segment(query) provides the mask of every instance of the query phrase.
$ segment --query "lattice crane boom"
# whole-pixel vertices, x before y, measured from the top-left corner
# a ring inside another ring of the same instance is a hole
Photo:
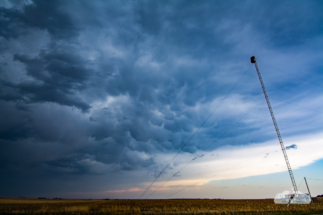
[[[288,170],[293,186],[296,195],[298,190],[297,187],[289,161],[285,147],[276,121],[273,111],[273,110],[270,103],[269,98],[266,91],[261,75],[257,64],[256,59],[253,55],[251,58],[251,63],[255,64],[255,66],[261,85],[263,91],[271,116],[280,144],[285,160]]]

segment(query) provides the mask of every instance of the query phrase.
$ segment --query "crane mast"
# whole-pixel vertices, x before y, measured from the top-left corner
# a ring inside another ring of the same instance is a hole
[[[285,160],[288,170],[293,186],[295,193],[296,195],[298,191],[297,187],[289,161],[285,147],[279,130],[274,114],[270,103],[269,98],[266,91],[262,78],[257,64],[256,59],[253,55],[251,58],[251,63],[255,64],[255,66],[261,85],[263,91],[271,116],[280,144]]]

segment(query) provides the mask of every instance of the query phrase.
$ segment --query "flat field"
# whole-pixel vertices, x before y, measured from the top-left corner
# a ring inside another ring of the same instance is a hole
[[[318,201],[307,205],[291,205],[288,207],[285,205],[276,205],[273,200],[225,200],[191,199],[165,200],[63,200],[31,199],[25,199],[0,199],[0,214],[72,214],[74,215],[81,214],[143,214],[147,215],[168,214],[245,214],[243,215],[252,214],[274,215],[279,214],[323,214],[323,198],[318,199]]]

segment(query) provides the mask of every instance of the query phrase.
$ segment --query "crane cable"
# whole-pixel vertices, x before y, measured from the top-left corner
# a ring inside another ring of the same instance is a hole
[[[224,135],[230,130],[238,123],[246,116],[253,111],[255,107],[259,105],[260,102],[258,102],[251,110],[237,121],[230,127],[225,131],[214,141],[205,148],[200,154],[200,155],[204,152],[219,139]],[[194,160],[195,160],[197,159],[192,159],[190,162],[185,165],[182,169],[183,169]],[[178,172],[174,174],[171,178],[175,176]],[[195,157],[199,157],[201,156],[197,156]]]
[[[169,197],[181,192],[189,188],[201,183],[214,177],[215,176],[227,171],[230,169],[231,169],[244,163],[247,161],[248,161],[260,155],[261,154],[263,154],[266,150],[267,152],[267,149],[265,150],[251,158],[245,160],[233,166],[232,166],[229,168],[225,170],[215,174],[211,176],[204,180],[202,180],[194,184],[188,186],[184,188],[183,189],[173,193],[174,194],[169,195],[166,197],[164,198],[169,198]]]
[[[154,193],[158,190],[170,180],[174,177],[182,170],[192,162],[197,159],[197,158],[202,157],[203,153],[204,152],[218,140],[223,136],[237,124],[245,117],[254,110],[255,107],[259,105],[260,102],[258,102],[248,113],[243,116],[231,126],[219,136],[216,139],[216,140],[211,143],[205,148],[204,147],[203,151],[198,154],[200,155],[194,156],[196,157],[192,159],[186,164],[178,171],[174,174],[165,182],[154,191],[146,198],[148,198]]]
[[[223,198],[227,196],[234,188],[238,186],[239,183],[240,185],[241,181],[242,181],[247,177],[243,177],[235,186],[230,189],[232,190],[230,190],[225,194]],[[265,157],[258,163],[259,164],[252,169],[252,173],[254,173],[257,167],[259,167],[262,162],[267,158]]]
[[[247,86],[245,92],[241,95],[247,95],[247,91],[250,89],[248,89],[250,85],[250,81],[251,77],[250,79],[252,73],[250,73],[246,86]],[[220,196],[221,199],[221,197],[222,192],[224,185],[225,187],[227,183],[227,179],[223,179],[222,182],[222,183],[219,196]],[[239,125],[236,130],[237,133],[241,125],[241,123],[239,123]],[[237,138],[236,139],[237,134],[236,133],[235,138],[232,144],[233,146],[235,142]],[[232,154],[232,149],[234,148],[231,148],[230,153],[229,159],[230,158]],[[239,112],[241,111],[239,107]],[[252,67],[252,65],[249,66]],[[227,172],[226,174],[228,174]],[[251,72],[251,69],[250,70]]]
[[[295,74],[288,72],[279,68],[273,66],[267,63],[257,59],[258,62],[261,62],[262,66],[268,67],[268,68],[279,72],[284,73],[294,78],[294,79],[298,79],[303,81],[307,81],[306,82],[314,84],[318,86],[323,87],[323,85],[317,82],[311,80],[307,78],[301,77],[300,76],[296,77]]]
[[[227,130],[223,133],[214,141],[208,146],[198,155],[196,156],[192,159],[179,170],[174,174],[167,180],[162,184],[159,187],[146,197],[146,199],[147,199],[162,187],[169,181],[179,173],[185,168],[192,162],[198,158],[203,156],[203,152],[204,152],[213,144],[230,130],[248,114],[247,114],[244,116],[235,123]],[[224,100],[225,100],[237,85],[237,84],[243,76],[242,76],[231,90],[226,96]],[[250,82],[251,72],[249,73],[250,74],[246,73],[248,76],[248,82],[246,90],[247,89],[248,91],[248,87]],[[215,109],[216,110],[219,106]],[[196,154],[195,152],[194,154]]]
[[[251,131],[255,124],[258,118],[260,113],[263,108],[264,107],[260,107],[257,115],[253,123],[253,124],[249,130],[248,137],[247,135],[246,141],[244,141],[246,144],[249,139],[251,132]],[[222,189],[222,185],[221,188],[220,196],[221,198]],[[235,187],[242,181],[243,180],[239,181]],[[229,194],[227,193],[224,195],[226,196]],[[233,188],[229,191],[230,193]],[[242,144],[243,146],[245,145],[243,144]]]
[[[193,138],[204,125],[210,118],[215,112],[222,104],[221,102],[214,110],[215,111],[211,112],[201,125],[199,127],[180,149],[177,153],[170,161],[162,170],[153,181],[145,190],[141,195],[139,198],[140,200],[143,196],[157,180],[164,172],[179,154]],[[234,86],[224,98],[223,101],[231,94],[237,85],[244,76],[245,75],[242,75],[235,84]]]

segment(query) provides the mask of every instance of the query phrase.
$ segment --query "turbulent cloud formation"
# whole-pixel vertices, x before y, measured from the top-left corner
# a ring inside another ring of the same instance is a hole
[[[206,158],[205,153],[213,152],[215,158],[223,156],[214,150],[227,145],[238,146],[265,142],[276,137],[255,72],[249,60],[250,56],[255,55],[259,61],[283,136],[291,137],[296,135],[321,132],[322,88],[322,51],[316,44],[322,44],[322,5],[321,1],[295,2],[292,7],[288,1],[279,2],[191,1],[40,1],[17,1],[5,0],[0,2],[0,149],[1,183],[12,184],[0,190],[4,196],[22,196],[55,195],[77,197],[87,193],[115,194],[114,190],[139,194],[146,184],[152,181],[178,151],[195,162]],[[186,161],[178,158],[171,162],[161,178],[168,177],[184,165]],[[175,174],[176,178],[183,180],[183,170]]]

